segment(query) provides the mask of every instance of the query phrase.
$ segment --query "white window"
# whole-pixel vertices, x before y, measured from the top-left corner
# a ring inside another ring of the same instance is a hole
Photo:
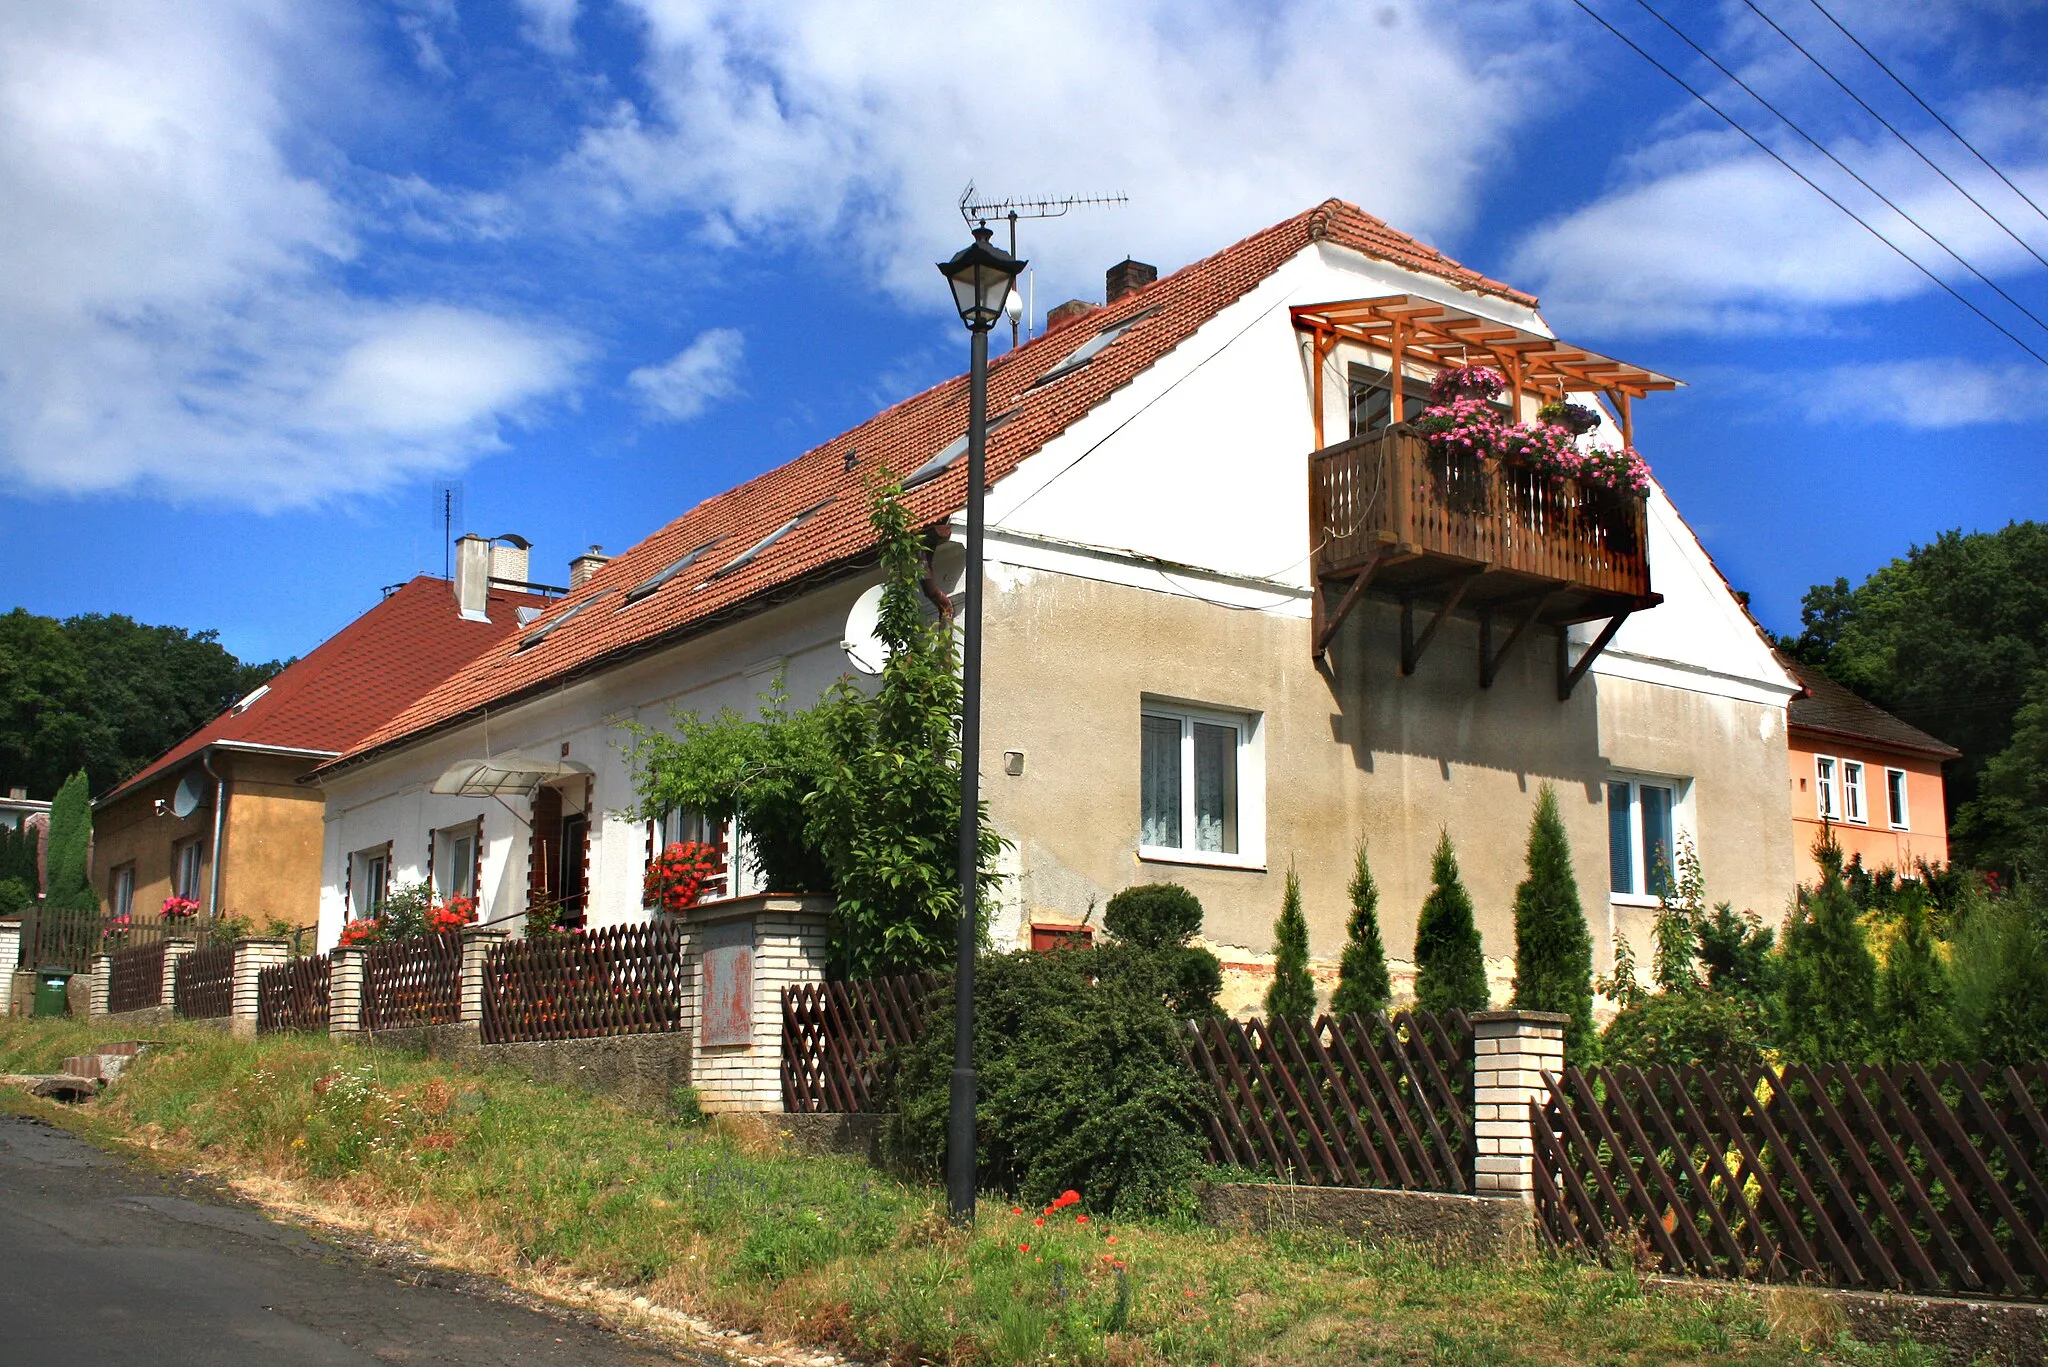
[[[1615,779],[1606,784],[1610,848],[1610,892],[1616,900],[1652,900],[1671,888],[1681,785],[1671,780]]]
[[[135,878],[135,865],[129,862],[113,870],[109,899],[110,908],[113,915],[119,917],[129,916],[132,909]]]
[[[434,884],[437,895],[444,902],[457,896],[476,898],[476,870],[478,847],[476,822],[439,831],[434,834]]]
[[[1146,702],[1141,717],[1140,855],[1147,858],[1256,867],[1263,864],[1263,778],[1256,716]]]
[[[738,889],[729,889],[733,873],[730,853],[733,843],[730,823],[711,819],[694,810],[672,809],[661,819],[650,843],[650,858],[673,844],[691,842],[707,844],[716,848],[720,855],[720,872],[705,881],[699,901],[717,900],[737,893]]]
[[[1843,814],[1845,821],[1857,824],[1867,824],[1867,813],[1864,789],[1864,766],[1861,762],[1846,760],[1841,762]]]
[[[173,891],[176,896],[195,901],[199,899],[201,883],[202,845],[197,838],[180,844],[174,849],[173,866]]]
[[[351,912],[354,919],[371,919],[380,912],[388,890],[389,872],[389,845],[361,852],[352,856],[351,899]]]
[[[1886,784],[1889,826],[1897,830],[1909,830],[1909,818],[1907,800],[1907,771],[1889,767],[1886,771]]]
[[[1836,791],[1836,759],[1825,756],[1816,756],[1816,805],[1819,818],[1828,821],[1840,820],[1840,811]]]

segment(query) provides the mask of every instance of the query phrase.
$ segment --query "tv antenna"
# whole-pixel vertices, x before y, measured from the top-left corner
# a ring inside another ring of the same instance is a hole
[[[463,520],[464,487],[460,480],[441,480],[433,483],[432,492],[431,520],[441,530],[444,553],[444,579],[452,579],[452,559],[453,527]]]
[[[1010,254],[1015,257],[1017,250],[1017,226],[1020,219],[1050,219],[1064,216],[1076,207],[1122,205],[1129,201],[1124,194],[1032,199],[1006,198],[999,201],[978,199],[975,185],[971,180],[960,196],[959,207],[963,220],[972,225],[985,225],[992,219],[1005,219],[1008,225]],[[1014,313],[1011,318],[1013,348],[1019,343],[1019,321]]]

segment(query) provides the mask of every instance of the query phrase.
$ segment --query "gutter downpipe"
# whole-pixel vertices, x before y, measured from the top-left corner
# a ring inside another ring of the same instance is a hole
[[[213,769],[211,757],[212,746],[201,751],[202,768],[215,782],[216,789],[212,839],[207,916],[209,921],[218,920],[223,853],[224,820],[227,795],[224,778]]]

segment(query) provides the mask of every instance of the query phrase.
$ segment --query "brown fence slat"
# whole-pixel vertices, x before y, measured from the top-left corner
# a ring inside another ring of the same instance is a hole
[[[216,1019],[231,1016],[235,949],[231,943],[198,948],[177,958],[174,973],[174,1011],[178,1017],[186,1019]]]
[[[782,1085],[785,1109],[793,1113],[871,1112],[886,1087],[894,1054],[918,1039],[930,999],[944,981],[937,975],[923,972],[845,983],[791,985],[782,989]]]
[[[325,1032],[330,1026],[331,986],[331,959],[327,954],[302,957],[261,969],[258,974],[258,1031],[264,1033],[283,1031]]]
[[[482,1037],[486,1043],[576,1039],[681,1030],[686,1006],[685,928],[665,921],[504,943],[489,950],[483,966]]]
[[[364,958],[361,1015],[363,1030],[421,1027],[455,1023],[459,1016],[461,935],[445,932],[372,945]]]
[[[161,939],[152,943],[135,945],[114,950],[109,956],[108,1011],[115,1014],[161,1006],[166,948]]]

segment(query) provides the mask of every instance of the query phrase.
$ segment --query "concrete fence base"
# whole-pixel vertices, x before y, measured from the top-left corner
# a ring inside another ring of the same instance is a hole
[[[1313,1229],[1364,1241],[1393,1241],[1412,1245],[1439,1259],[1500,1259],[1530,1257],[1536,1245],[1530,1207],[1524,1202],[1435,1192],[1245,1183],[1206,1184],[1197,1195],[1202,1222],[1220,1229],[1260,1233],[1284,1229]]]
[[[466,1023],[363,1033],[357,1038],[377,1046],[415,1050],[466,1069],[504,1068],[537,1083],[575,1089],[647,1113],[665,1115],[676,1113],[679,1090],[691,1084],[692,1040],[686,1031],[569,1040],[483,1044],[477,1027]]]

